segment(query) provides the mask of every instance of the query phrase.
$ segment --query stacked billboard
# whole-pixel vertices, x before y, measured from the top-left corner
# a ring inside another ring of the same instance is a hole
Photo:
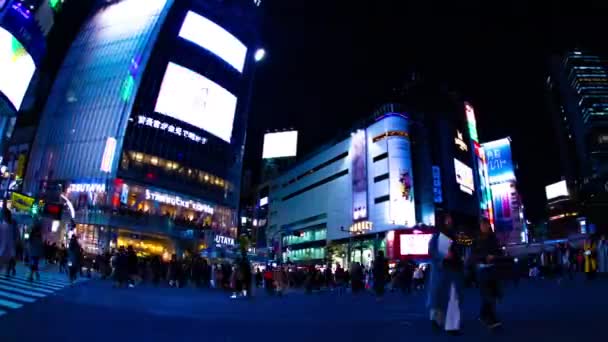
[[[492,201],[494,212],[494,221],[496,234],[501,242],[506,244],[525,242],[526,238],[525,231],[525,223],[521,201],[516,186],[516,181],[511,154],[510,138],[502,139],[482,144],[483,150],[487,164],[487,169],[492,197]]]

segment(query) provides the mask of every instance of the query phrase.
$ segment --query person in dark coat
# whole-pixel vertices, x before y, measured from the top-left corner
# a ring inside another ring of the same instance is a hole
[[[490,223],[487,219],[482,219],[480,226],[480,235],[474,242],[472,250],[472,258],[476,265],[481,298],[480,320],[490,328],[495,328],[501,325],[496,315],[496,303],[501,295],[501,291],[498,277],[496,264],[502,252],[498,241],[494,233],[491,228]]]
[[[130,245],[127,249],[127,265],[129,281],[129,287],[134,287],[136,282],[138,278],[138,260],[137,255],[134,250],[132,246]]]
[[[36,222],[32,228],[30,235],[29,241],[30,273],[29,280],[33,281],[35,276],[38,281],[40,278],[39,269],[39,265],[40,259],[43,255],[44,251],[44,246],[42,234],[42,227],[40,223]]]
[[[388,277],[388,273],[389,269],[387,260],[385,259],[383,251],[378,251],[376,258],[373,264],[373,268],[374,290],[378,299],[382,298],[384,294],[386,284]]]
[[[76,235],[74,234],[71,238],[69,244],[67,253],[68,259],[68,263],[69,277],[70,283],[75,282],[78,271],[81,267],[80,263],[81,257],[81,247],[79,243]]]

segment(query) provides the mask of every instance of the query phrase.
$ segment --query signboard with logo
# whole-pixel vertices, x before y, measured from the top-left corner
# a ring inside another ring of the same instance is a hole
[[[441,174],[440,167],[438,166],[432,166],[433,186],[433,193],[434,203],[442,203],[443,201]]]
[[[19,211],[30,211],[35,201],[36,200],[32,197],[31,197],[21,194],[14,192],[11,195],[11,204],[13,208]]]

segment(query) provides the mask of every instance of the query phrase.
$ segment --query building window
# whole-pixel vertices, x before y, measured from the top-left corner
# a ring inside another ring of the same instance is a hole
[[[377,204],[378,204],[389,201],[390,199],[390,195],[383,195],[385,196],[378,197],[374,199],[374,203]]]
[[[379,176],[376,176],[374,179],[374,183],[376,183],[380,182],[389,178],[389,173],[384,174]]]
[[[388,152],[385,152],[373,158],[373,161],[374,163],[385,159],[388,157]]]
[[[347,157],[348,156],[348,152],[343,152],[337,156],[320,164],[305,172],[290,180],[282,185],[282,187],[286,187],[322,169],[338,161]]]

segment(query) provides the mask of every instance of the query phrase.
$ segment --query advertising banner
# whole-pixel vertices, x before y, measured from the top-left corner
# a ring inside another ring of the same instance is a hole
[[[515,177],[511,151],[510,140],[509,138],[502,139],[486,143],[482,145],[485,152],[489,179],[490,184],[494,184],[502,182],[514,181]]]
[[[13,208],[19,211],[30,211],[35,200],[34,198],[27,196],[14,192],[11,195],[11,202],[12,208]]]
[[[495,219],[495,230],[500,241],[504,243],[516,243],[522,241],[521,233],[524,229],[524,220],[523,211],[520,198],[516,188],[515,182],[506,182],[497,184],[491,186],[493,200]]]
[[[367,156],[366,149],[366,132],[363,130],[359,130],[352,138],[351,142],[352,182],[353,206],[353,221],[363,220],[368,217],[367,210],[367,173],[366,160]]]
[[[411,148],[409,138],[405,136],[392,136],[387,139],[389,162],[390,200],[390,217],[393,224],[408,226],[412,226],[416,224],[415,219],[414,185],[411,158]]]

